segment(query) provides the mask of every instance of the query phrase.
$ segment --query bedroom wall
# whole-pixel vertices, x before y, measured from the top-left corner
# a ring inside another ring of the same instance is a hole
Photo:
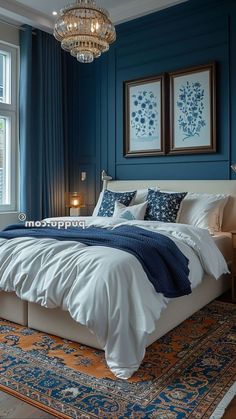
[[[19,45],[19,30],[18,28],[1,22],[0,25],[0,40],[14,45]]]
[[[71,189],[79,189],[85,191],[88,205],[91,211],[100,189],[100,170],[105,169],[116,179],[225,179],[236,178],[231,172],[230,164],[236,160],[236,5],[234,0],[192,0],[188,2],[118,26],[117,31],[117,40],[108,53],[89,65],[81,65],[68,56],[68,96],[69,126],[68,130],[69,140],[70,184]],[[127,158],[123,157],[123,81],[153,75],[206,63],[213,61],[217,62],[217,153],[213,154]],[[80,171],[87,171],[87,179],[84,183],[80,181]]]

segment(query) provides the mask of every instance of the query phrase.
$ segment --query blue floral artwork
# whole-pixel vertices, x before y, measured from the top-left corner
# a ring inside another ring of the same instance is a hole
[[[203,116],[204,109],[204,105],[205,91],[200,82],[198,81],[192,82],[186,81],[186,83],[181,86],[179,90],[179,94],[177,102],[177,106],[180,110],[180,114],[178,120],[179,130],[182,131],[183,137],[182,139],[183,141],[191,137],[200,136],[201,129],[206,126],[206,122]]]
[[[157,129],[158,120],[157,97],[151,90],[145,89],[146,90],[141,90],[134,94],[132,94],[132,105],[131,122],[131,126],[134,130],[135,136],[143,140],[148,139],[154,136]]]
[[[125,87],[125,102],[126,106],[125,111],[125,131],[126,135],[125,142],[125,156],[134,155],[152,155],[163,154],[163,146],[164,142],[163,135],[164,127],[163,129],[164,113],[165,111],[163,102],[164,76],[159,76],[146,79],[141,79],[136,81],[126,82]]]
[[[215,124],[216,120],[216,112],[215,93],[216,89],[215,68],[215,63],[189,68],[170,73],[170,97],[171,101],[170,106],[170,154],[188,154],[216,152],[216,128]]]

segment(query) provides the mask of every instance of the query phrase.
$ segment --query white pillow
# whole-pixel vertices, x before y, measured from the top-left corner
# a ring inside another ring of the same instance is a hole
[[[147,197],[148,191],[148,189],[146,188],[144,189],[138,189],[136,194],[134,198],[131,202],[132,205],[141,204],[139,203],[144,203]],[[100,207],[102,202],[103,196],[104,191],[101,191],[96,205],[93,212],[92,216],[97,216]],[[115,191],[118,192],[125,192],[123,191]],[[154,188],[151,189],[159,189],[154,187]]]
[[[148,202],[146,201],[140,204],[127,206],[124,205],[118,201],[115,202],[115,207],[113,215],[113,218],[123,218],[127,220],[135,220],[133,219],[140,220],[144,220],[144,218]]]
[[[223,218],[223,211],[229,197],[229,195],[222,194],[188,193],[184,199],[183,199],[181,208],[178,219],[178,223],[189,224],[202,228],[207,229],[211,232],[217,232],[221,231],[222,222]]]
[[[146,200],[148,192],[148,188],[144,188],[146,189],[138,189],[135,197],[132,203],[134,205],[141,204],[139,203],[144,203]],[[155,189],[157,188],[152,188]]]

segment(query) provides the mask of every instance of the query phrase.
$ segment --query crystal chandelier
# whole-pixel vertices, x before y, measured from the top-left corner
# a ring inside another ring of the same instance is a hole
[[[84,63],[91,63],[94,59],[99,57],[102,53],[109,50],[109,44],[116,40],[116,35],[115,28],[110,19],[107,11],[97,6],[93,0],[76,0],[75,3],[67,6],[60,11],[59,16],[55,24],[54,33],[54,37],[61,42],[62,49],[70,52],[72,56],[76,57],[79,62]]]

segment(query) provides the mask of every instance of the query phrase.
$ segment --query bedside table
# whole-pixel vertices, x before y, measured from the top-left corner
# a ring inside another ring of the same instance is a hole
[[[232,259],[232,301],[235,302],[236,302],[236,230],[231,232],[232,234],[232,244],[233,248]]]

